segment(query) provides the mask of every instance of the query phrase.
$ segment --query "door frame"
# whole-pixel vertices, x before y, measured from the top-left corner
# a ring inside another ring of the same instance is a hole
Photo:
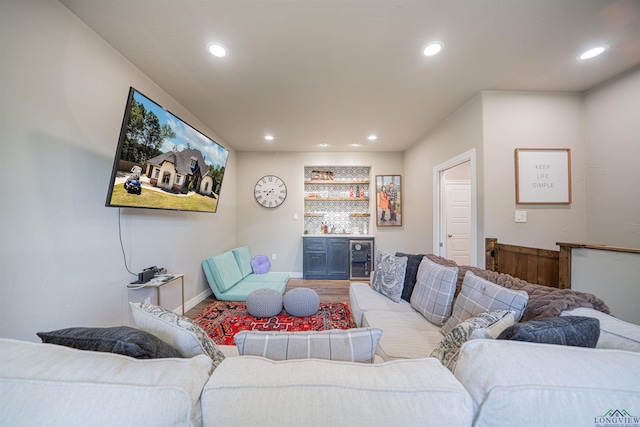
[[[443,182],[442,178],[444,171],[468,161],[470,162],[471,170],[470,182],[471,186],[470,240],[471,250],[471,266],[478,266],[477,229],[477,179],[476,150],[474,148],[433,167],[433,253],[442,256],[442,249],[444,245],[443,235],[444,231],[444,223]]]

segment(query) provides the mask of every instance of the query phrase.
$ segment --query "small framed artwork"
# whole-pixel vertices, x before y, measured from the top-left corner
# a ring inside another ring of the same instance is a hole
[[[376,175],[376,223],[378,227],[395,226],[402,226],[402,200],[401,175]]]
[[[571,181],[571,170],[570,149],[531,149],[517,148],[515,152],[516,174],[516,204],[568,204],[572,202]]]

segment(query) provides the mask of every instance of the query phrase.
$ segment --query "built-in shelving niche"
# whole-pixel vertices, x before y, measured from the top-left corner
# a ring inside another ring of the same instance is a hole
[[[304,206],[305,228],[309,234],[320,234],[321,225],[326,224],[335,229],[336,233],[357,234],[367,234],[370,229],[370,197],[375,197],[375,192],[371,191],[370,172],[370,167],[360,166],[305,166],[304,175]]]

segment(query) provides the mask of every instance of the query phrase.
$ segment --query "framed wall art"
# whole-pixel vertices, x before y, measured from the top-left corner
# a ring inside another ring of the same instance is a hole
[[[402,216],[401,175],[376,175],[376,223],[378,227],[395,226],[402,226]]]
[[[516,148],[515,153],[516,185],[516,204],[568,204],[572,202],[571,181],[571,168],[570,149],[556,149],[552,148],[540,149],[532,149]]]

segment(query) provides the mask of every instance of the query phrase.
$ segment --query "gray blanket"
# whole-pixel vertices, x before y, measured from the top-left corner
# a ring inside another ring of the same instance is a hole
[[[431,254],[426,254],[428,258],[434,262],[447,266],[456,266],[459,270],[456,292],[456,296],[460,291],[466,272],[470,271],[475,275],[507,288],[518,290],[523,290],[529,294],[529,300],[521,321],[526,321],[559,316],[564,311],[582,307],[586,307],[610,314],[610,309],[604,302],[593,294],[574,291],[569,289],[559,289],[527,282],[509,275],[479,268],[470,266],[460,266],[450,260]]]

